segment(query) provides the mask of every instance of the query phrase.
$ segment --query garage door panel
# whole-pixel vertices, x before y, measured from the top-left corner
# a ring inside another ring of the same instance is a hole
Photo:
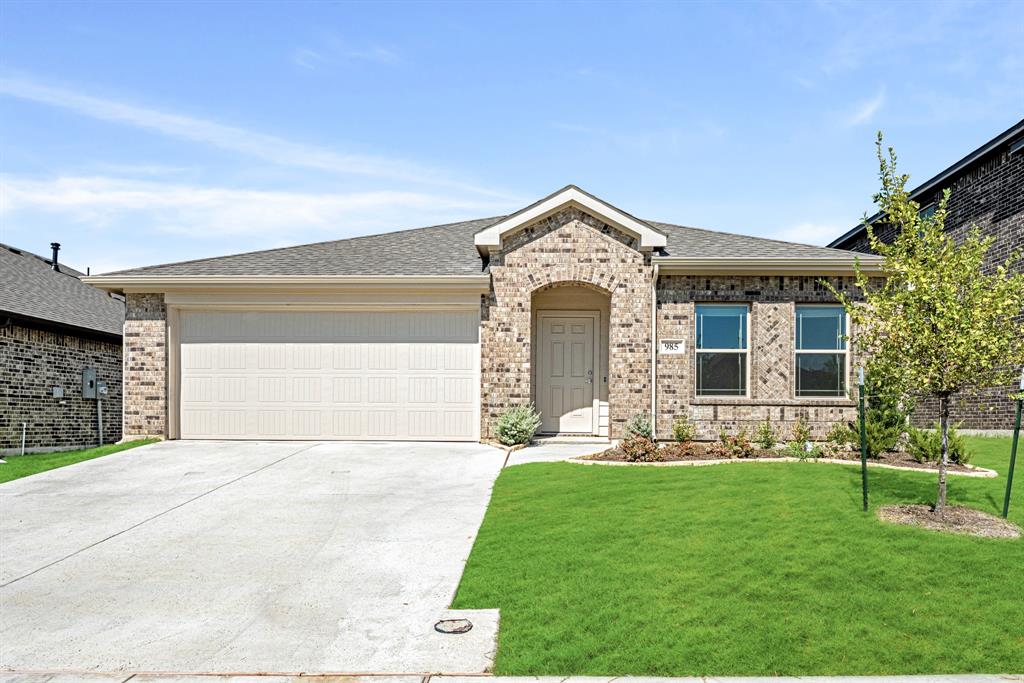
[[[183,438],[324,439],[410,439],[475,440],[478,422],[479,378],[478,314],[474,312],[252,312],[183,311],[180,316],[181,408],[181,434]]]

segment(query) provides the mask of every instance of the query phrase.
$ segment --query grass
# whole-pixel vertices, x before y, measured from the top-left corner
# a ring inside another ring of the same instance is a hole
[[[1024,672],[1023,540],[980,539],[883,524],[873,510],[882,503],[934,501],[936,474],[871,469],[872,513],[862,513],[859,469],[807,463],[736,465],[698,468],[622,468],[557,463],[516,466],[502,471],[453,605],[457,608],[501,608],[496,674],[510,675],[836,675]],[[1000,471],[997,479],[950,478],[950,502],[1000,514],[1009,456],[1009,438],[970,438],[975,464]],[[1024,526],[1024,465],[1019,464],[1010,519]]]
[[[130,449],[155,442],[155,439],[148,439],[73,451],[59,451],[9,456],[5,456],[6,464],[0,465],[0,484],[39,473]]]

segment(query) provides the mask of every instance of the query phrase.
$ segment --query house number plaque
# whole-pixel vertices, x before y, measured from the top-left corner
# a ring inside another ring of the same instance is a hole
[[[674,355],[683,354],[685,351],[685,342],[681,340],[660,340],[659,345],[659,353],[662,355]]]

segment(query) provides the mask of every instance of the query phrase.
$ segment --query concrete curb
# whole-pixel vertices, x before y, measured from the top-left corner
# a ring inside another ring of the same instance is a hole
[[[745,463],[802,463],[846,465],[859,467],[861,463],[857,460],[845,460],[826,458],[814,459],[810,458],[803,460],[792,457],[779,457],[777,458],[750,458],[699,460],[660,462],[633,462],[602,460],[589,460],[581,458],[572,458],[565,461],[580,464],[588,465],[619,466],[666,467],[678,466],[685,467],[697,467]],[[954,471],[949,470],[947,475],[976,478],[998,478],[996,471],[978,467],[967,466],[975,471],[969,472]],[[869,468],[936,474],[937,470],[908,467],[879,463],[868,462]]]
[[[879,676],[740,677],[643,677],[635,676],[610,677],[582,676],[498,677],[488,674],[371,673],[316,673],[294,672],[221,673],[123,672],[44,671],[2,671],[0,681],[7,683],[160,683],[298,683],[302,681],[318,681],[335,683],[341,679],[346,683],[480,683],[485,680],[500,683],[955,683],[1013,683],[1024,682],[1023,675],[989,674]]]

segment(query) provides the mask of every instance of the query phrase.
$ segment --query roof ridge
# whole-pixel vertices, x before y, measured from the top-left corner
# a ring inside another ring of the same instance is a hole
[[[103,273],[103,275],[114,275],[160,267],[194,264],[234,257],[286,251],[303,248],[354,241],[426,230],[450,227],[483,221],[500,220],[503,216],[464,220],[421,227],[404,229],[337,239],[320,241],[267,249],[260,249],[209,257],[156,264]]]

